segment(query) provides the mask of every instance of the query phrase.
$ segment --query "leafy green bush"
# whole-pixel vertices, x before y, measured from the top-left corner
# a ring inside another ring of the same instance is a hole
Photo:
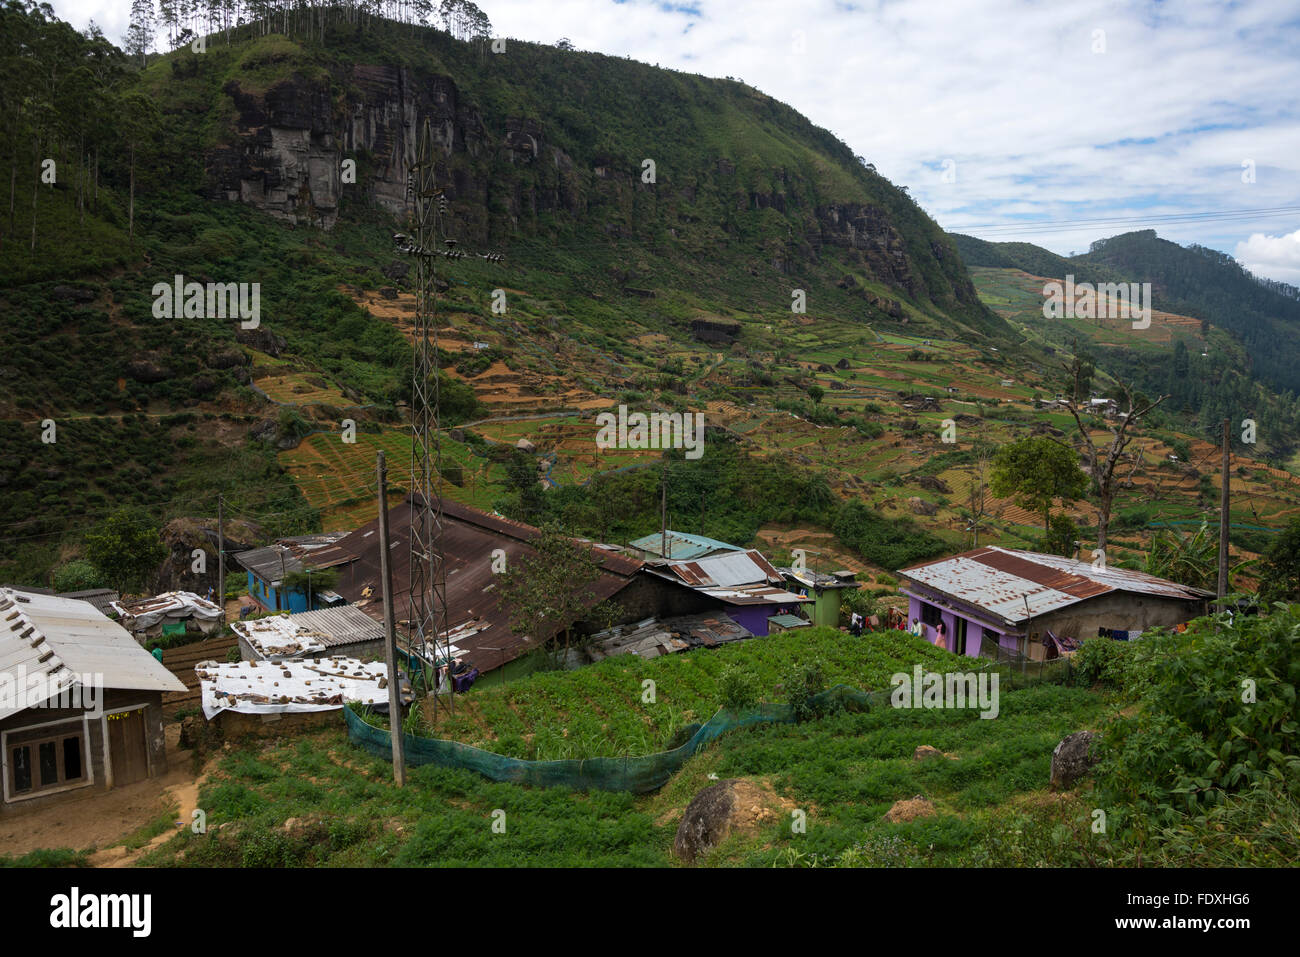
[[[1156,828],[1182,825],[1189,818],[1200,819],[1234,795],[1252,788],[1296,783],[1300,778],[1300,727],[1294,715],[1297,685],[1300,681],[1300,606],[1286,606],[1267,616],[1238,615],[1230,622],[1225,613],[1197,624],[1185,635],[1158,636],[1135,644],[1127,683],[1130,694],[1137,686],[1143,706],[1136,716],[1114,721],[1107,731],[1105,755],[1098,779],[1103,802],[1130,809],[1130,827],[1138,839]]]
[[[818,717],[819,712],[813,698],[827,688],[824,666],[820,659],[813,659],[793,665],[785,674],[783,684],[787,701],[791,707],[795,720],[800,723]]]
[[[59,592],[79,591],[105,587],[105,577],[96,565],[85,559],[75,559],[62,565],[53,572],[53,588]]]
[[[721,700],[721,707],[729,711],[738,712],[745,710],[758,702],[760,692],[759,683],[753,674],[739,665],[733,665],[724,668],[719,678],[719,688]]]
[[[1121,690],[1133,657],[1132,652],[1138,645],[1101,636],[1084,640],[1074,657],[1073,664],[1076,684],[1087,687],[1100,685],[1116,690]]]

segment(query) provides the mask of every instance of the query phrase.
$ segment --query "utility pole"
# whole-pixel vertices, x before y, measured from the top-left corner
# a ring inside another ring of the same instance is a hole
[[[1230,512],[1230,446],[1230,421],[1226,419],[1223,422],[1223,444],[1222,455],[1220,531],[1218,557],[1218,574],[1217,595],[1221,598],[1225,596],[1228,590],[1228,555]]]
[[[667,465],[666,462],[662,470],[661,485],[661,553],[665,561],[669,559],[666,537],[667,526],[666,517],[666,493]]]
[[[435,249],[449,201],[435,181],[436,151],[430,120],[424,118],[416,144],[415,161],[408,166],[407,196],[411,200],[414,237],[398,234],[393,237],[401,249],[416,256],[415,359],[412,380],[411,424],[412,434],[411,470],[410,577],[410,612],[407,649],[436,670],[440,667],[440,642],[450,688],[452,659],[443,539],[444,521],[442,493],[441,380],[436,313],[437,284],[434,267],[435,256],[457,261],[467,256],[452,239],[443,238],[444,250]],[[500,253],[480,253],[475,256],[496,264],[504,258]],[[454,695],[449,693],[446,706],[454,714]],[[439,710],[436,691],[433,700],[435,721]]]
[[[219,493],[218,502],[218,552],[219,558],[218,603],[221,610],[220,621],[223,628],[226,623],[225,578],[224,543],[224,497]]]
[[[391,731],[394,778],[397,786],[404,787],[406,780],[402,728],[400,678],[397,666],[397,655],[389,546],[388,512],[386,502],[386,463],[382,448],[377,455],[379,535],[385,630],[385,647],[388,676],[389,719]]]

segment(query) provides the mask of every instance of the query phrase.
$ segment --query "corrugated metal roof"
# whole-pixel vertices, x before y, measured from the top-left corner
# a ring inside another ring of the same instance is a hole
[[[285,575],[305,572],[309,567],[313,569],[327,567],[318,561],[318,556],[325,550],[348,536],[350,532],[337,531],[308,535],[282,538],[270,545],[235,553],[230,556],[242,566],[273,586],[278,588]]]
[[[332,648],[384,639],[383,625],[352,605],[287,615],[275,615],[257,619],[233,621],[231,627],[265,658],[300,657],[318,654]]]
[[[807,569],[798,570],[788,567],[780,567],[776,569],[786,580],[792,580],[805,587],[813,587],[823,589],[856,589],[862,587],[862,583],[858,582],[850,577],[837,577],[837,575],[814,572]],[[853,572],[846,570],[840,574],[847,576],[854,576]]]
[[[589,652],[595,660],[619,654],[633,654],[647,659],[696,647],[715,647],[720,644],[752,638],[752,633],[725,614],[706,614],[701,614],[660,619],[651,617],[632,625],[623,625],[591,635],[593,644]]]
[[[536,553],[530,543],[542,533],[538,528],[479,511],[451,500],[442,501],[449,634],[457,656],[484,672],[500,667],[551,638],[550,634],[525,638],[514,634],[509,622],[510,609],[504,606],[495,587],[493,551],[503,549],[508,567]],[[320,549],[311,559],[315,567],[338,567],[340,578],[334,590],[371,617],[381,621],[383,616],[377,518],[331,546]],[[405,632],[410,615],[410,530],[419,496],[408,495],[407,500],[389,510],[390,559],[394,588],[394,612],[398,628]],[[600,575],[590,586],[593,604],[624,589],[644,563],[610,550],[593,548],[592,557],[600,566]]]
[[[734,586],[758,583],[778,584],[782,582],[782,577],[759,551],[751,549],[743,552],[732,552],[711,556],[697,560],[668,563],[665,567],[691,586]]]
[[[51,692],[70,686],[79,675],[91,675],[103,682],[103,688],[152,691],[185,691],[185,686],[133,638],[127,630],[84,601],[6,589],[0,595],[0,670],[12,675],[23,669],[29,674],[46,673],[60,680]],[[23,709],[7,705],[0,706],[0,719]]]
[[[304,564],[286,547],[279,545],[272,545],[232,554],[231,558],[244,568],[276,588],[286,575],[305,572]]]
[[[1009,623],[1015,624],[1090,598],[1116,591],[1129,592],[1186,600],[1212,597],[1210,592],[1182,585],[1141,572],[1113,567],[1097,568],[1088,563],[1060,556],[1012,550],[990,546],[956,556],[903,569],[898,572],[912,581],[987,611]]]
[[[651,572],[692,588],[705,595],[728,604],[738,605],[798,603],[805,600],[784,588],[784,579],[759,551],[752,549],[748,551],[716,555],[694,561],[680,561],[646,566]]]
[[[664,555],[663,533],[655,533],[641,537],[629,543],[633,547],[653,555],[674,560],[687,560],[697,558],[719,552],[742,551],[741,547],[703,536],[670,530],[666,531],[667,545],[667,555]]]
[[[59,593],[59,597],[86,601],[93,605],[98,610],[106,614],[112,611],[111,604],[118,601],[120,597],[118,592],[112,589],[104,588]]]
[[[811,626],[811,622],[791,614],[782,614],[769,617],[768,622],[781,628],[788,629]]]

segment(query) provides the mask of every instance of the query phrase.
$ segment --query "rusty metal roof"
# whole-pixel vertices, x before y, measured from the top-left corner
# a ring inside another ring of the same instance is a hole
[[[746,551],[724,553],[693,561],[662,562],[646,565],[649,571],[692,588],[705,595],[728,604],[738,605],[798,603],[805,600],[785,588],[782,576],[759,551],[751,549]]]
[[[507,567],[536,553],[530,544],[542,533],[538,528],[489,514],[447,499],[442,504],[449,637],[460,657],[483,672],[497,668],[548,640],[552,635],[534,635],[531,640],[513,633],[509,621],[511,609],[503,605],[495,586],[493,551],[504,550]],[[334,544],[314,551],[310,563],[315,567],[337,567],[340,578],[334,590],[378,622],[383,615],[377,518]],[[404,630],[411,615],[410,576],[410,535],[413,518],[418,514],[418,496],[409,495],[406,500],[389,511],[390,558],[394,591],[394,611],[398,628]],[[593,547],[592,556],[602,571],[590,587],[596,602],[610,597],[625,588],[644,563],[607,549]]]
[[[678,561],[666,563],[662,567],[693,587],[721,587],[745,585],[759,583],[778,584],[783,581],[782,577],[759,551],[753,549],[742,552],[728,552],[690,561]]]
[[[899,574],[918,584],[987,611],[1012,624],[1101,595],[1113,592],[1129,592],[1183,600],[1195,600],[1213,596],[1209,592],[1156,577],[1142,572],[1114,567],[1098,568],[1089,563],[1055,555],[1012,550],[991,546],[900,570]]]

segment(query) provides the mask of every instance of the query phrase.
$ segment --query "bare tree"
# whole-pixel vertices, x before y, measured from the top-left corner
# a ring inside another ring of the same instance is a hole
[[[1104,552],[1108,538],[1108,528],[1113,504],[1118,488],[1115,472],[1134,436],[1131,430],[1138,421],[1170,396],[1163,395],[1154,400],[1139,404],[1135,398],[1135,391],[1129,383],[1118,381],[1119,388],[1125,399],[1126,409],[1104,424],[1111,434],[1109,442],[1098,443],[1093,440],[1075,397],[1080,396],[1079,367],[1077,363],[1072,368],[1076,378],[1074,396],[1062,403],[1070,412],[1075,420],[1081,441],[1080,453],[1091,477],[1092,485],[1098,497],[1098,526],[1097,549]]]
[[[969,530],[973,532],[972,547],[978,548],[979,532],[983,524],[983,519],[989,514],[987,480],[992,447],[981,436],[976,441],[974,450],[976,461],[968,488],[967,507],[970,517]]]

